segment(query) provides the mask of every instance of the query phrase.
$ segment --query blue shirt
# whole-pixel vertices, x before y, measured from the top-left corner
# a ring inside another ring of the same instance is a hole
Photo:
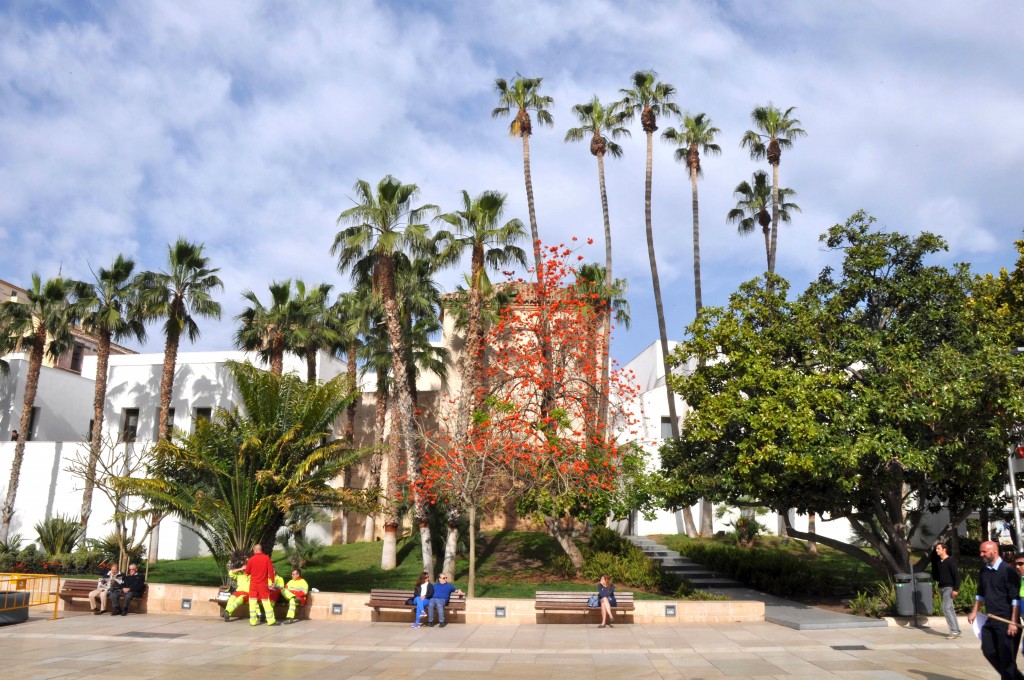
[[[452,593],[456,590],[455,586],[448,582],[439,582],[434,584],[432,599],[437,599],[442,600],[447,604]]]

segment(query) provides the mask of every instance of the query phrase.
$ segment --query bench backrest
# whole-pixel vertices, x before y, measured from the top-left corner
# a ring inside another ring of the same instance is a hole
[[[590,596],[596,595],[596,592],[576,592],[554,591],[536,591],[535,599],[537,602],[567,604],[586,604]],[[634,592],[616,592],[615,597],[618,605],[633,604]]]
[[[412,597],[413,589],[371,589],[370,594],[370,601],[388,603],[384,606],[406,606],[405,601]],[[449,604],[461,603],[465,604],[465,596],[457,593],[452,593],[449,599]]]

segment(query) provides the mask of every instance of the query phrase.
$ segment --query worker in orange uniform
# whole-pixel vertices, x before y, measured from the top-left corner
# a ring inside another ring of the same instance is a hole
[[[260,543],[253,546],[253,555],[248,559],[244,572],[250,577],[249,596],[249,605],[250,623],[253,627],[259,624],[259,609],[262,608],[269,626],[276,626],[276,619],[274,614],[269,585],[277,577],[270,557],[264,554]]]
[[[282,597],[289,601],[289,605],[285,623],[293,623],[295,620],[297,606],[304,606],[308,597],[309,587],[308,582],[303,578],[300,570],[296,567],[292,572],[292,578],[281,592]]]

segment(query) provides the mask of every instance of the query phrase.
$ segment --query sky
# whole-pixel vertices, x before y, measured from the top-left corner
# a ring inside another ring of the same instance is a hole
[[[743,236],[724,217],[735,204],[734,187],[768,164],[753,161],[739,143],[756,105],[792,107],[807,135],[782,154],[780,184],[793,189],[802,212],[780,228],[777,271],[801,292],[823,267],[839,261],[819,245],[818,235],[863,208],[885,229],[912,234],[925,230],[943,235],[950,248],[936,263],[968,262],[978,274],[1013,266],[1024,223],[1018,195],[1024,174],[1024,47],[1020,38],[1024,3],[942,0],[768,3],[711,1],[428,2],[82,1],[6,0],[0,9],[0,278],[27,288],[34,274],[85,279],[123,253],[150,271],[165,267],[168,245],[180,237],[200,243],[224,282],[222,320],[201,320],[201,339],[181,351],[230,349],[245,289],[267,302],[270,282],[290,278],[351,289],[329,251],[358,178],[374,184],[387,174],[421,187],[420,201],[455,211],[462,190],[507,192],[508,214],[528,224],[520,140],[508,137],[508,119],[492,119],[495,78],[543,77],[541,92],[553,97],[553,128],[535,126],[530,153],[540,236],[548,244],[595,239],[578,250],[588,261],[605,261],[596,162],[586,143],[564,144],[573,106],[597,95],[605,104],[620,98],[634,71],[651,69],[677,89],[676,103],[685,111],[706,113],[720,130],[721,156],[704,158],[700,194],[702,287],[705,306],[726,304],[731,292],[766,269],[761,233]],[[623,364],[658,338],[644,228],[645,136],[636,121],[621,159],[606,159],[615,276],[627,279],[632,325],[615,331],[613,354]],[[681,339],[695,314],[691,198],[689,176],[668,145],[655,138],[653,177],[653,232],[670,339]],[[152,325],[145,345],[125,343],[141,351],[162,352],[159,326]],[[469,262],[439,277],[446,292],[461,283]],[[663,117],[661,130],[680,123]]]

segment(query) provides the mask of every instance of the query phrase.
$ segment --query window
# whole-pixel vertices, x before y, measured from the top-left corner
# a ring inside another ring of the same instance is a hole
[[[672,425],[670,417],[661,417],[661,439],[668,440],[672,439]]]
[[[81,375],[82,367],[82,361],[85,349],[84,345],[77,343],[75,343],[73,348],[70,366],[70,370]]]
[[[123,413],[121,431],[119,439],[122,442],[134,442],[137,438],[138,429],[139,409],[134,408],[130,409],[124,409]]]
[[[210,421],[212,417],[212,407],[199,407],[194,410],[193,423],[193,429],[195,428],[195,424],[202,420],[203,421]]]
[[[25,438],[26,441],[33,441],[37,439],[38,435],[38,429],[40,418],[40,407],[33,407],[30,414],[30,419],[28,431]]]

